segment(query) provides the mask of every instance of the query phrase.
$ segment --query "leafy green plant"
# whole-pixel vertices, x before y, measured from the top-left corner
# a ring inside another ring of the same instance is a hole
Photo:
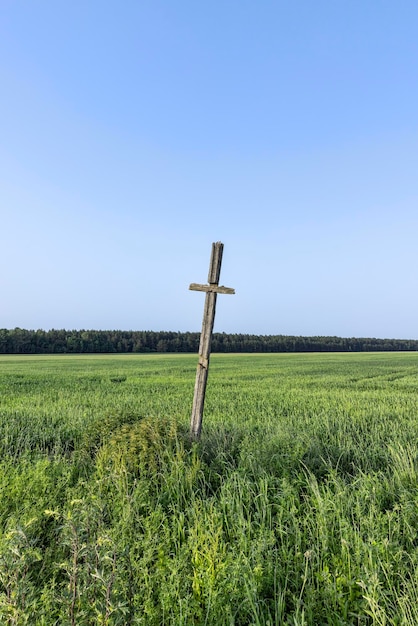
[[[414,626],[418,621],[418,502],[416,490],[418,475],[418,397],[416,393],[417,354],[330,354],[213,355],[201,442],[192,444],[187,433],[194,381],[195,357],[184,355],[0,357],[0,622],[9,625],[53,626],[61,624],[240,626],[287,626],[318,624],[332,626]]]

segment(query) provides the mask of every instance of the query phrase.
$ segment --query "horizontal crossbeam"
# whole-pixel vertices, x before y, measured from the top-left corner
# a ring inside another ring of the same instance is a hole
[[[220,286],[213,284],[201,284],[193,283],[189,285],[189,290],[193,290],[198,291],[210,293],[231,294],[231,295],[235,294],[235,290],[233,288],[229,288],[224,286]]]

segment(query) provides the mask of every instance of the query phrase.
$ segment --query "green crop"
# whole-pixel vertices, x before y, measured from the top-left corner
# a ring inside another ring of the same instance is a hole
[[[211,360],[201,442],[190,443],[188,431],[197,359],[195,355],[0,356],[0,623],[7,625],[95,625],[196,626],[418,625],[418,354],[410,353],[327,354],[213,354]]]

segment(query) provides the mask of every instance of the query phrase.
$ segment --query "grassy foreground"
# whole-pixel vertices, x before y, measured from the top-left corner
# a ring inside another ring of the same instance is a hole
[[[172,355],[0,357],[0,623],[8,625],[236,625],[418,625],[418,355],[414,353],[361,354],[212,355],[201,443],[189,444],[188,426],[197,356]]]

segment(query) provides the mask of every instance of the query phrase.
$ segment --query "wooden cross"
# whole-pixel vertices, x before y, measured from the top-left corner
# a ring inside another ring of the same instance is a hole
[[[197,368],[190,431],[191,439],[198,440],[201,432],[206,386],[208,374],[211,344],[215,315],[217,294],[236,294],[234,289],[218,285],[219,281],[222,260],[223,246],[222,242],[212,243],[212,250],[207,285],[192,283],[189,288],[191,290],[206,292],[203,320],[199,348],[199,360]]]

